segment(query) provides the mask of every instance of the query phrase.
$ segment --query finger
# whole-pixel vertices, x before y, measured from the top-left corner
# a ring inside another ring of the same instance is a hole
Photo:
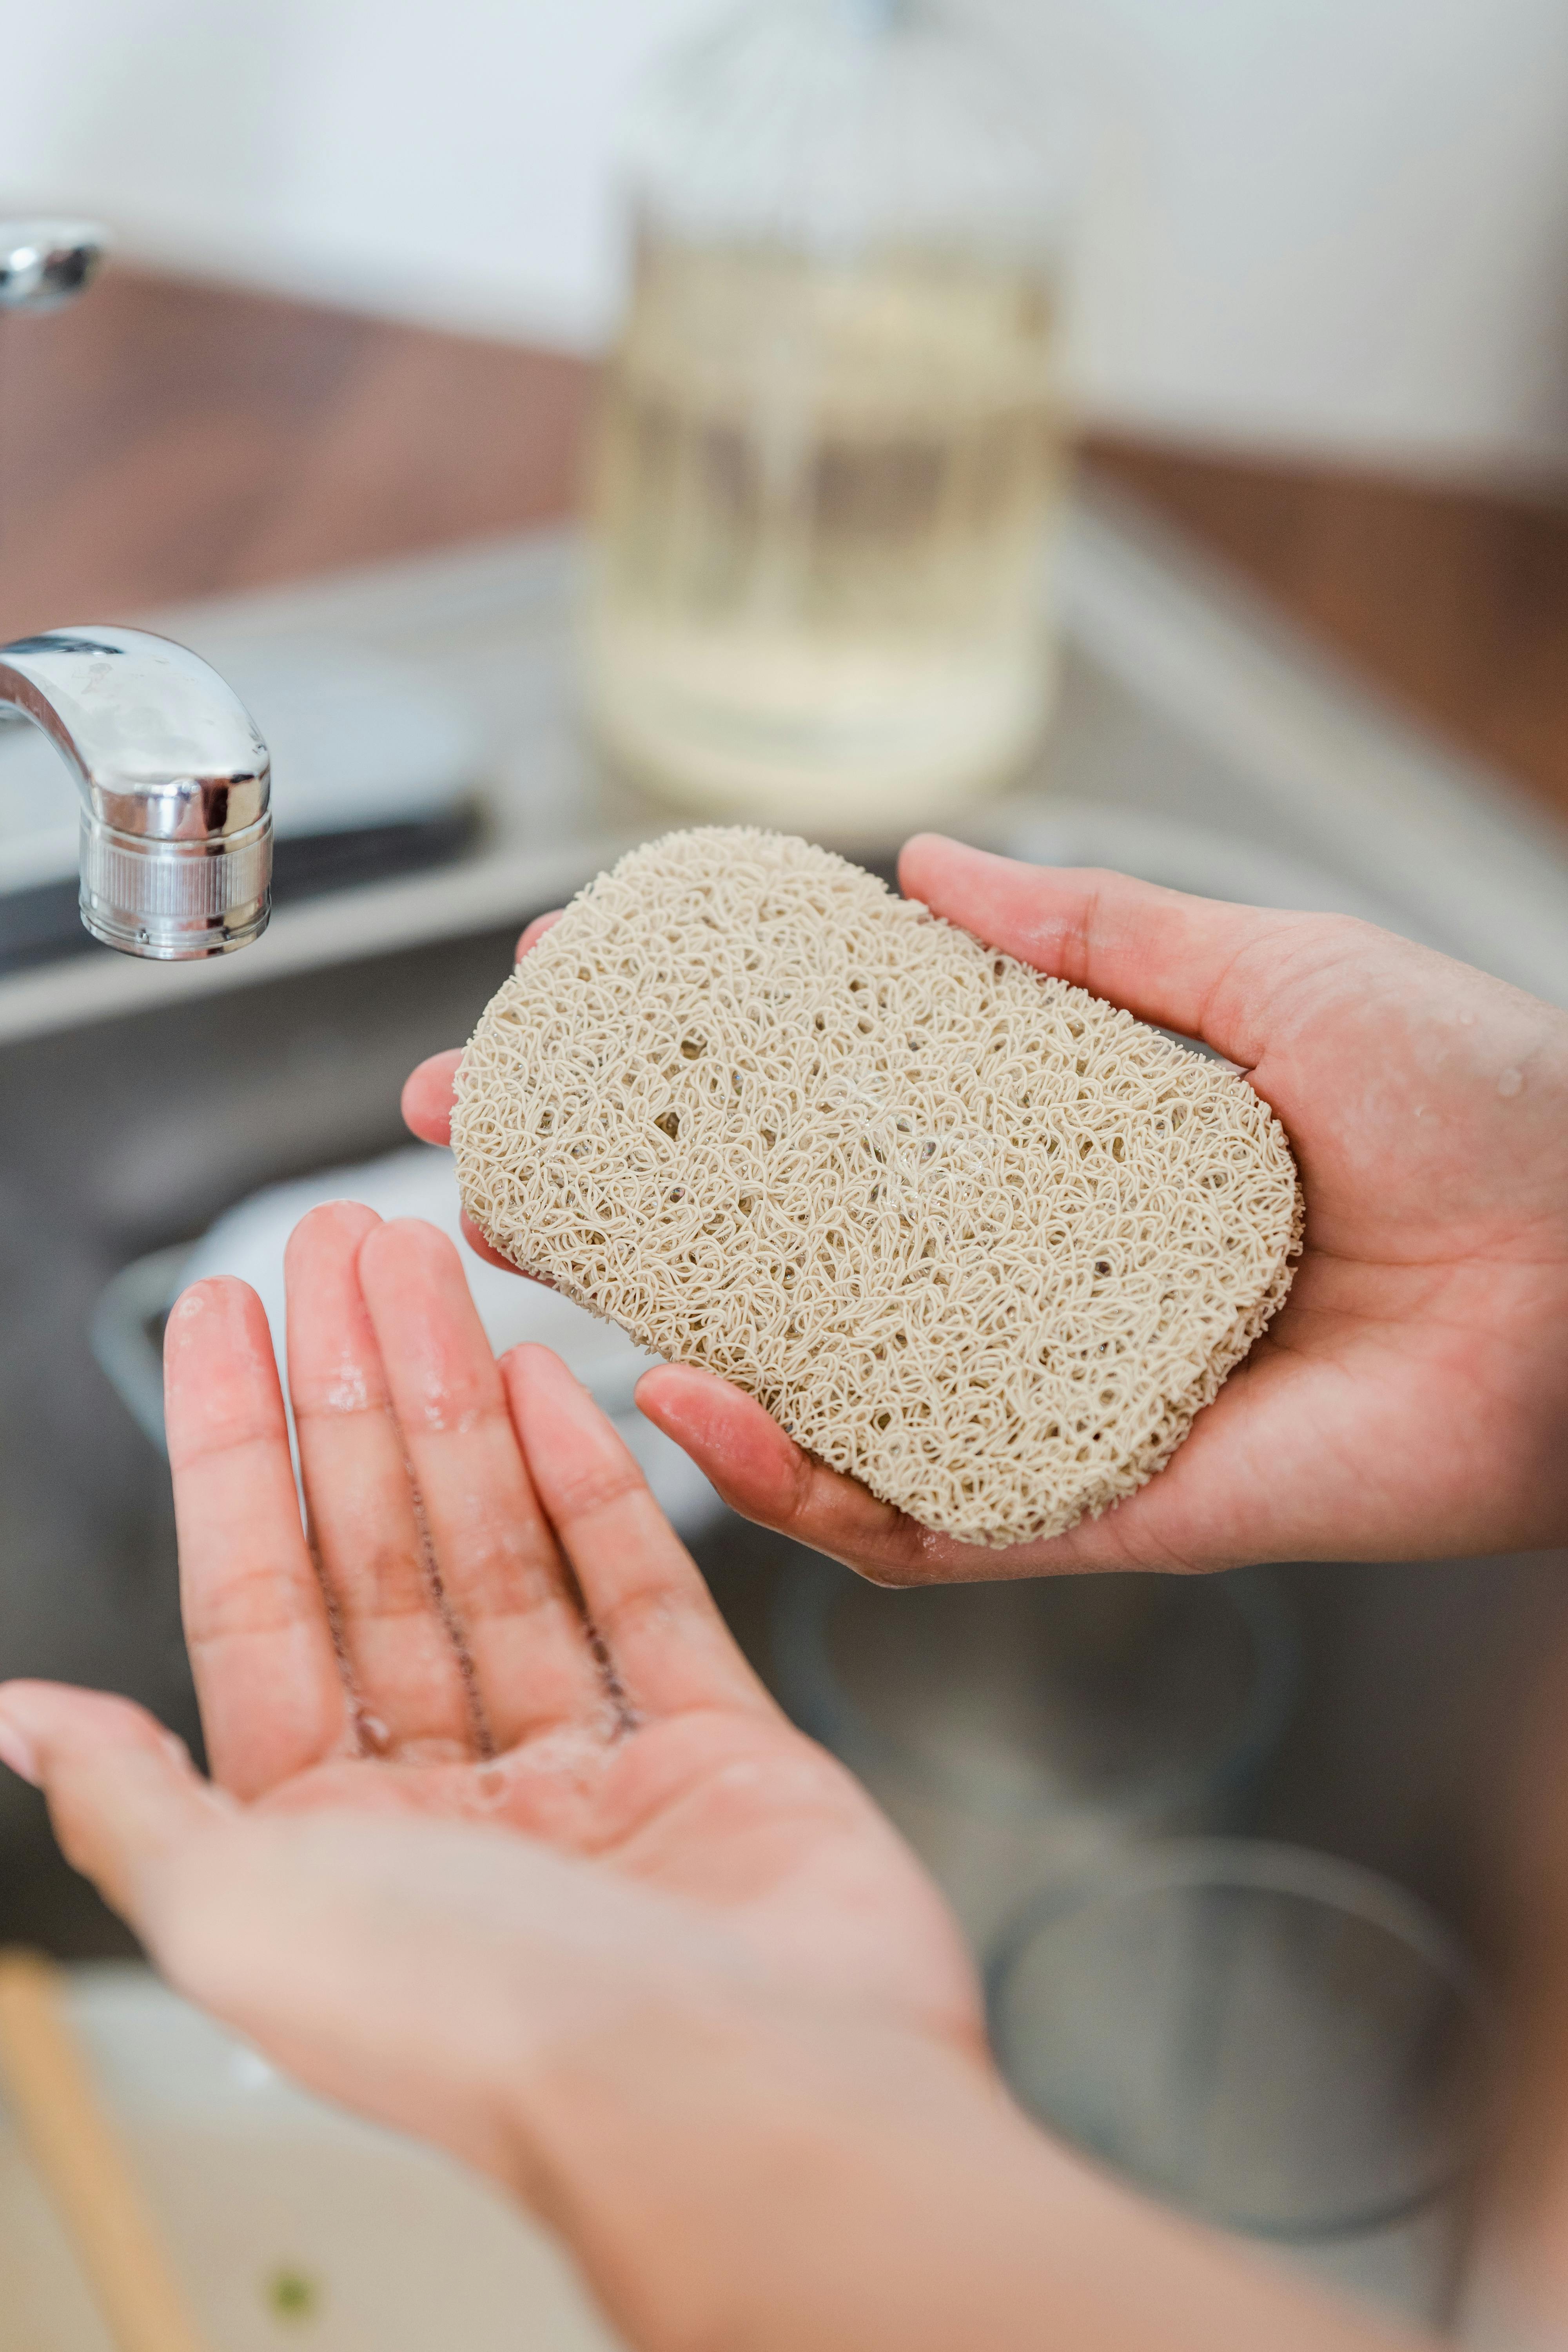
[[[454,1048],[437,1054],[418,1065],[405,1083],[400,1106],[405,1123],[418,1139],[445,1148],[450,1144],[450,1125],[455,1081],[463,1049]]]
[[[294,1229],[286,1251],[289,1374],[311,1535],[358,1705],[360,1740],[372,1750],[454,1756],[474,1752],[475,1716],[458,1651],[439,1606],[392,1399],[356,1269],[359,1245],[381,1222],[369,1208],[342,1201],[315,1209]]]
[[[1321,919],[1252,908],[1193,897],[1105,871],[1035,867],[935,835],[920,835],[906,844],[898,868],[903,892],[984,941],[1154,1023],[1202,1040],[1245,1068],[1253,1067],[1263,1055],[1268,1003],[1290,949],[1321,934]]]
[[[417,1066],[405,1085],[401,1108],[405,1123],[422,1141],[449,1148],[453,1087],[462,1051],[456,1049],[435,1055]],[[496,1250],[465,1210],[461,1213],[461,1227],[466,1244],[482,1260],[502,1270],[539,1280]],[[542,918],[539,922],[546,925],[554,918]]]
[[[195,1773],[181,1744],[142,1710],[117,1696],[37,1683],[0,1685],[0,1753],[18,1760],[44,1792],[62,1850],[134,1930],[168,1979],[319,2090],[382,2121],[444,2141],[459,2157],[510,2179],[515,2144],[493,2093],[494,2058],[516,2021],[518,1927],[552,1926],[579,1888],[562,1865],[489,1832],[375,1822],[358,1810],[312,1817],[247,1813]],[[431,2003],[430,1988],[450,1973],[455,1925],[464,1961],[461,2001]]]
[[[772,1706],[727,1629],[695,1564],[656,1503],[637,1464],[593,1399],[551,1349],[525,1344],[510,1351],[500,1364],[513,1420],[542,1504],[574,1570],[591,1621],[605,1646],[616,1684],[636,1715],[668,1715],[704,1706]]]
[[[840,1561],[875,1582],[898,1586],[1119,1568],[1172,1569],[1227,1564],[1259,1556],[1250,1548],[1227,1558],[1190,1558],[1175,1547],[1173,1521],[1134,1497],[1097,1521],[1086,1521],[1059,1537],[1002,1549],[963,1543],[930,1529],[798,1448],[759,1403],[716,1375],[694,1367],[667,1366],[645,1373],[636,1391],[639,1410],[692,1458],[729,1506],[744,1517]]]
[[[938,1562],[968,1549],[922,1529],[854,1480],[830,1469],[803,1451],[756,1401],[711,1372],[692,1367],[665,1366],[647,1372],[637,1383],[635,1401],[646,1417],[688,1453],[730,1507],[740,1515],[840,1560],[874,1579],[880,1573],[902,1581],[928,1553],[932,1579],[944,1571]]]
[[[464,1209],[460,1213],[460,1225],[465,1244],[483,1261],[501,1270],[547,1287],[556,1286],[548,1278],[519,1266],[494,1248],[481,1230]]]
[[[433,1227],[410,1219],[380,1225],[363,1239],[358,1260],[361,1285],[405,1444],[446,1606],[474,1678],[474,1686],[490,1738],[502,1750],[556,1723],[603,1717],[603,1683],[585,1636],[578,1600],[518,1448],[503,1386],[453,1244]]]
[[[0,1685],[0,1755],[45,1792],[56,1836],[72,1866],[86,1875],[147,1943],[156,1939],[161,1871],[193,1839],[220,1829],[231,1816],[226,1801],[196,1774],[184,1745],[141,1707],[116,1695],[40,1682],[12,1682]]]
[[[449,1145],[453,1087],[463,1048],[454,1048],[437,1054],[417,1066],[405,1083],[402,1097],[402,1112],[405,1124],[423,1140],[443,1146]],[[515,953],[518,961],[562,918],[559,908],[533,919],[521,934]],[[489,1253],[488,1246],[480,1248],[479,1255],[491,1255],[495,1264],[509,1264]]]
[[[516,949],[516,960],[520,961],[531,947],[560,920],[563,909],[554,909],[531,919],[521,935]]]
[[[273,1349],[261,1303],[245,1283],[220,1277],[196,1284],[175,1303],[165,1331],[166,1425],[174,1483],[184,1624],[214,1777],[238,1796],[252,1797],[353,1742],[351,1708],[332,1640],[324,1599],[302,1528]]]

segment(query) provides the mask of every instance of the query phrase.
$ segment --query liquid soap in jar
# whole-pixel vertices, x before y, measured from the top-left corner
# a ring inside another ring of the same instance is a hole
[[[912,7],[836,0],[771,0],[678,56],[653,81],[629,142],[637,247],[628,306],[604,392],[595,454],[585,656],[592,722],[611,759],[658,793],[693,811],[863,837],[931,820],[1013,775],[1031,753],[1048,715],[1055,680],[1046,582],[1064,469],[1056,231],[1061,210],[1055,176],[985,52]]]

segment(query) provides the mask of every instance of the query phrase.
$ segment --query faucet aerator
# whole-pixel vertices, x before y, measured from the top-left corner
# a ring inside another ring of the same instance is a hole
[[[0,646],[0,719],[26,719],[47,733],[77,781],[82,809],[79,861],[81,917],[90,935],[124,953],[153,960],[192,960],[229,952],[259,938],[269,918],[272,847],[269,753],[248,714],[218,674],[188,649],[146,632],[91,625],[51,631]]]

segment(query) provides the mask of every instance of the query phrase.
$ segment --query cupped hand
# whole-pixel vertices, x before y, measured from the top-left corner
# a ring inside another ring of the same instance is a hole
[[[1286,1126],[1307,1192],[1306,1248],[1287,1305],[1160,1475],[1130,1498],[1058,1538],[996,1552],[937,1536],[803,1453],[753,1400],[700,1369],[668,1365],[644,1376],[640,1409],[688,1452],[734,1509],[888,1583],[1124,1567],[1194,1570],[1268,1559],[1430,1557],[1526,1548],[1568,1538],[1568,1016],[1469,968],[1350,919],[1274,912],[1194,898],[1108,873],[1034,868],[928,835],[908,845],[900,867],[903,890],[987,943],[1207,1045],[1235,1063]],[[416,1133],[446,1141],[457,1053],[425,1063],[408,1082],[404,1108]]]
[[[302,1528],[273,1352],[259,1301],[235,1280],[198,1283],[174,1307],[167,1339],[168,1417],[186,1627],[213,1777],[208,1784],[150,1717],[115,1696],[28,1683],[0,1689],[0,1754],[43,1783],[64,1848],[136,1927],[168,1975],[323,2089],[501,2168],[492,2097],[521,2043],[536,2056],[611,2011],[763,2000],[890,2022],[976,2060],[984,2041],[973,1974],[949,1916],[911,1857],[849,1776],[786,1722],[738,1652],[697,1572],[608,1422],[556,1358],[531,1346],[493,1360],[453,1246],[431,1227],[337,1202],[307,1217],[289,1245],[289,1368],[310,1527]]]

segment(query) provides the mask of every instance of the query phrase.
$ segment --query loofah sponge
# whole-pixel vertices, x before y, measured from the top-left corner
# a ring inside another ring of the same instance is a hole
[[[484,1012],[458,1072],[453,1137],[465,1204],[493,1245],[671,1360],[710,1367],[758,1398],[802,1445],[929,1528],[988,1547],[1051,1535],[1130,1493],[1159,1468],[1285,1297],[1300,1233],[1300,1189],[1282,1129],[1244,1080],[1086,993],[991,950],[828,851],[751,828],[679,832],[633,853],[583,891]]]

